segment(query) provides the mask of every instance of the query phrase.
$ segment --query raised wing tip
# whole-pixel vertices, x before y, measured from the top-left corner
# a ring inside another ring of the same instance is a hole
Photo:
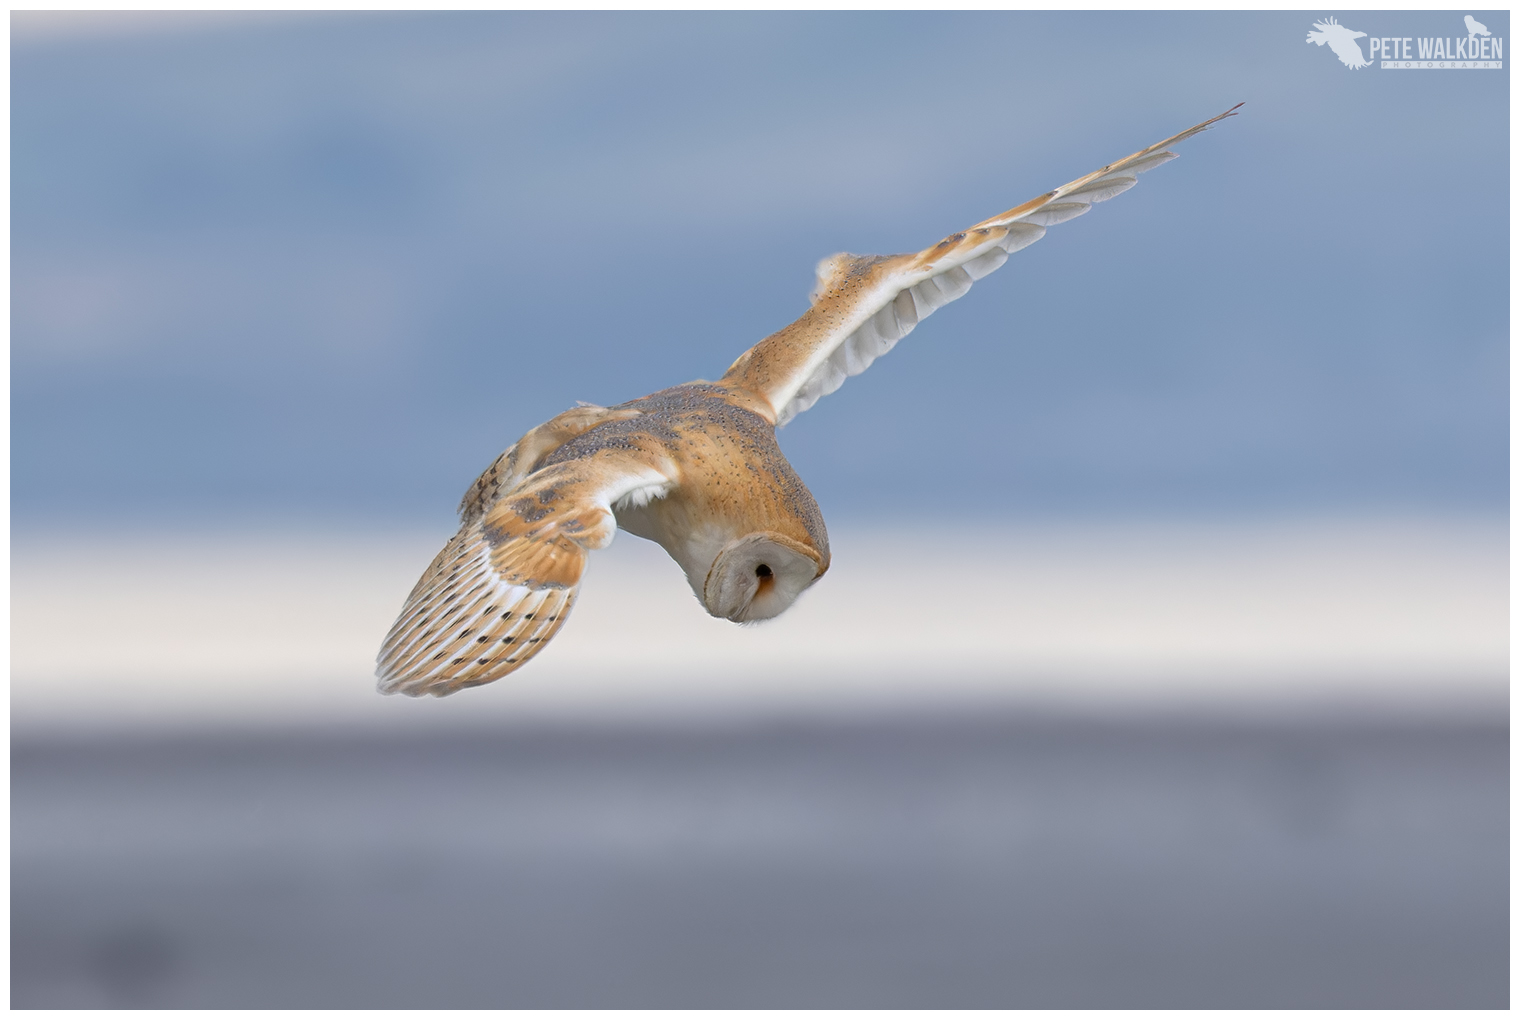
[[[1142,160],[1176,143],[1192,137],[1207,130],[1216,123],[1235,115],[1244,104],[1244,101],[1219,114],[1169,138],[1105,168],[1100,174],[1122,168],[1133,161]]]
[[[1241,102],[1232,107],[1223,113],[1206,122],[1205,125],[1209,125],[1230,117],[1238,115],[1239,109],[1246,104]]]
[[[1203,122],[1160,144],[1162,146],[1166,146],[1206,130],[1222,120],[1238,115],[1239,110],[1245,103],[1241,102],[1222,113]]]

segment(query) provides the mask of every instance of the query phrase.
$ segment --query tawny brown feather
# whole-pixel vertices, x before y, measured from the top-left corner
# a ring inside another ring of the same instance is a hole
[[[505,493],[520,483],[539,466],[544,458],[574,437],[605,421],[618,420],[636,415],[638,411],[594,406],[581,406],[561,413],[549,421],[531,430],[498,457],[476,480],[462,498],[458,511],[462,520],[469,521],[479,517]]]

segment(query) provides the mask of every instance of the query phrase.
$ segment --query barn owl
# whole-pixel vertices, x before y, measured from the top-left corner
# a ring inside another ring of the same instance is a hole
[[[712,616],[745,623],[774,618],[829,569],[830,555],[824,521],[815,500],[779,450],[774,432],[888,351],[922,320],[1058,225],[1135,186],[1138,175],[1176,157],[1166,148],[1235,113],[1238,107],[957,233],[918,253],[883,256],[835,255],[820,262],[810,307],[799,319],[747,350],[717,382],[692,381],[613,407],[582,405],[533,429],[497,458],[467,491],[460,505],[461,526],[417,582],[380,649],[377,672],[381,692],[441,696],[499,679],[526,664],[560,630],[572,608],[589,553],[610,544],[617,527],[660,544],[679,564],[698,600]]]

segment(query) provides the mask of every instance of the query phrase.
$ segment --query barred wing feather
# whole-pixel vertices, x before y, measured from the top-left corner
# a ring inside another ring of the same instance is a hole
[[[1039,240],[1047,229],[1088,212],[1093,204],[1111,199],[1137,184],[1138,175],[1177,157],[1167,148],[1236,113],[1237,107],[954,235],[921,252],[889,256],[834,255],[820,263],[811,307],[800,319],[755,345],[732,365],[722,381],[764,395],[776,411],[776,425],[780,427],[887,352],[928,315],[965,294],[975,281],[1001,267],[1009,255]]]
[[[437,557],[412,594],[382,647],[377,670],[381,692],[442,696],[500,678],[534,657],[562,626],[575,601],[577,585],[555,586],[508,581],[492,562],[491,551],[478,524],[463,528]],[[572,571],[577,582],[584,566],[584,554],[579,555]]]
[[[590,551],[609,544],[617,526],[612,507],[622,500],[670,491],[671,479],[647,458],[631,453],[607,453],[597,459],[570,460],[534,471],[487,507],[466,503],[463,525],[419,579],[387,636],[376,662],[381,692],[442,696],[501,678],[519,668],[544,648],[564,623],[573,606]]]

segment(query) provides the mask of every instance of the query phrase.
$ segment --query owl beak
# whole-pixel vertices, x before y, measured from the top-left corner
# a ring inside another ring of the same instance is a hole
[[[819,559],[811,550],[779,534],[762,532],[745,536],[727,544],[715,559],[704,585],[704,604],[711,615],[737,622],[753,622],[778,616],[821,574]]]

